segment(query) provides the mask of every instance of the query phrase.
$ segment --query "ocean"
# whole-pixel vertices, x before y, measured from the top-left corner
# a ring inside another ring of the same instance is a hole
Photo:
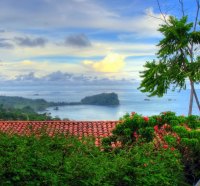
[[[52,85],[37,85],[33,86],[25,85],[22,86],[18,85],[13,86],[9,85],[2,85],[0,88],[0,95],[13,96],[19,96],[27,98],[37,99],[42,98],[48,101],[61,102],[77,102],[86,96],[94,95],[101,93],[108,93],[113,92],[117,93],[120,101],[120,105],[112,107],[110,106],[79,105],[73,106],[60,106],[58,110],[54,110],[54,108],[48,108],[45,112],[49,113],[53,117],[57,116],[62,119],[67,118],[71,120],[117,120],[125,114],[127,113],[136,112],[145,116],[148,115],[148,116],[158,114],[165,111],[172,111],[177,113],[177,115],[187,115],[188,111],[188,107],[190,90],[186,90],[179,92],[173,92],[169,91],[169,93],[165,95],[161,98],[155,97],[147,97],[147,94],[141,93],[135,85],[80,85]],[[194,103],[193,114],[200,115],[195,102]],[[200,98],[200,91],[198,88],[197,93]]]

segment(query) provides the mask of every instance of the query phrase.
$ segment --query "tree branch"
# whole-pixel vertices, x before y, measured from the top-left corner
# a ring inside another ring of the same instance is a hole
[[[196,0],[197,8],[195,20],[194,27],[194,31],[196,31],[197,23],[199,15],[200,3],[200,1],[198,0]]]
[[[183,0],[179,0],[179,2],[181,6],[182,16],[186,16],[185,15],[184,7]]]
[[[151,17],[162,21],[165,22],[165,20],[161,18],[151,15],[152,14],[146,14]]]
[[[167,18],[166,20],[166,16],[162,11],[161,6],[159,0],[157,0],[157,4],[161,15],[162,15],[164,21],[168,26]]]

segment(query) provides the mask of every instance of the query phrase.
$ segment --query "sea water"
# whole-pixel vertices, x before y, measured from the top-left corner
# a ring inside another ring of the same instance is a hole
[[[117,120],[125,114],[132,112],[136,112],[143,115],[153,115],[158,114],[165,111],[172,111],[177,113],[177,115],[187,115],[188,111],[189,100],[190,90],[186,90],[179,92],[169,92],[161,98],[155,97],[147,97],[147,94],[142,93],[138,90],[136,86],[132,85],[77,85],[78,86],[70,85],[39,85],[31,86],[25,85],[21,86],[17,85],[14,86],[2,85],[0,89],[0,95],[13,96],[19,96],[27,98],[37,99],[41,98],[48,101],[61,102],[78,102],[86,96],[89,96],[101,93],[108,93],[113,92],[117,93],[120,101],[120,106],[102,106],[86,105],[64,106],[60,106],[58,110],[54,110],[54,107],[48,108],[45,112],[49,113],[53,117],[57,116],[62,119],[67,118],[71,120]],[[200,115],[195,102],[194,103],[193,114]],[[198,97],[200,97],[200,91],[198,88],[197,93]]]

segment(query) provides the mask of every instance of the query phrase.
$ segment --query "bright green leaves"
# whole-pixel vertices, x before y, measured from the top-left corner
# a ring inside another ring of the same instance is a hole
[[[165,94],[170,85],[170,81],[168,80],[168,76],[167,67],[165,64],[161,63],[156,64],[155,60],[151,62],[147,62],[144,67],[147,69],[145,71],[141,72],[142,74],[141,76],[143,79],[139,88],[143,92],[150,92],[150,95],[148,96],[155,96],[155,95],[159,96],[163,96],[164,92]]]
[[[190,76],[193,81],[196,82],[200,82],[200,57],[197,57],[196,61],[192,63],[188,64],[188,74],[189,72],[188,76]]]
[[[169,19],[169,24],[161,25],[161,27],[159,30],[164,36],[164,38],[160,41],[158,45],[160,48],[160,50],[158,52],[158,57],[162,58],[165,57],[169,57],[169,55],[176,55],[176,52],[181,49],[187,50],[188,43],[191,41],[192,37],[191,33],[190,32],[193,26],[193,23],[188,23],[187,25],[187,18],[186,16],[179,20],[174,17],[171,16]]]
[[[200,42],[200,31],[193,31],[193,23],[187,23],[187,16],[182,17],[180,20],[174,17],[170,16],[167,24],[161,25],[159,31],[163,34],[164,38],[158,43],[159,50],[157,54],[158,62],[154,60],[150,62],[148,60],[144,66],[145,70],[141,72],[141,76],[142,80],[139,89],[143,92],[148,92],[151,94],[148,96],[158,96],[160,97],[167,93],[167,90],[172,87],[174,89],[179,88],[179,90],[186,88],[186,80],[190,79],[191,81],[196,83],[200,81],[200,56],[194,56]]]

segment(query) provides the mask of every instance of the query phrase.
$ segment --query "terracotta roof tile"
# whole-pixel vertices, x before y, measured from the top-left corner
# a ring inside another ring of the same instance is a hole
[[[4,132],[10,134],[28,135],[33,134],[31,133],[37,134],[41,132],[41,130],[45,130],[50,136],[53,136],[56,132],[61,133],[67,134],[67,133],[81,137],[86,136],[94,136],[95,138],[95,145],[99,146],[101,141],[101,138],[110,136],[112,133],[112,131],[115,127],[117,125],[118,121],[0,121],[0,132]]]

